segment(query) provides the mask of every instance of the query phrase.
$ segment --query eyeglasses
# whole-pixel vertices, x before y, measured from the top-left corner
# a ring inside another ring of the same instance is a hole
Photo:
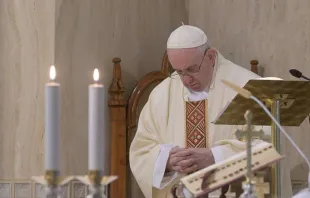
[[[205,56],[208,49],[206,49],[203,56],[201,61],[199,65],[193,66],[188,68],[184,70],[180,70],[176,71],[176,73],[175,74],[171,74],[170,77],[170,78],[174,78],[178,76],[183,77],[186,75],[191,76],[197,76],[199,74],[201,66],[203,62]]]

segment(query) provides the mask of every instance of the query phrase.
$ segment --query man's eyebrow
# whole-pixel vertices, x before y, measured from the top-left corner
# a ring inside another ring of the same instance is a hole
[[[197,64],[193,64],[185,68],[188,69],[189,69],[193,67],[198,66]]]
[[[185,66],[183,70],[186,69],[191,69],[193,67],[198,66],[198,64],[191,64],[193,65]]]

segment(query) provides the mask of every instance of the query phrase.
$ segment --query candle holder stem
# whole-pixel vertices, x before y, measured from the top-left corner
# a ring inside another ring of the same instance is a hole
[[[38,183],[43,185],[45,188],[45,198],[60,198],[60,187],[68,183],[75,178],[71,176],[67,177],[61,177],[59,171],[57,170],[46,170],[44,175],[42,176],[35,176],[31,178]]]
[[[76,176],[76,179],[89,186],[89,196],[88,194],[87,198],[103,198],[103,194],[102,187],[105,186],[106,186],[114,181],[119,177],[115,176],[103,176],[103,175],[102,171],[98,170],[90,170],[88,173],[88,175],[82,176]]]
[[[45,173],[44,178],[47,184],[45,188],[46,198],[58,198],[59,192],[58,185],[59,171],[55,170],[47,170]]]
[[[90,170],[88,174],[89,182],[90,182],[89,186],[90,194],[88,197],[89,198],[102,198],[101,185],[102,174],[101,171],[97,170]]]

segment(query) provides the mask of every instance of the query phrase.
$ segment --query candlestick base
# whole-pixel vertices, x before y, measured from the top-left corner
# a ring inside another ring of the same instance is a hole
[[[60,187],[68,183],[74,179],[74,176],[70,176],[64,177],[59,175],[59,171],[53,170],[47,170],[43,176],[33,176],[32,179],[36,182],[43,185],[45,188],[45,197],[48,198],[60,198],[59,195],[60,191]]]
[[[88,174],[89,175],[81,176],[77,176],[74,178],[78,180],[81,182],[89,186],[90,195],[87,196],[87,198],[102,198],[102,186],[104,186],[108,185],[117,179],[118,179],[118,176],[102,176],[102,174],[100,171],[94,170],[90,170]]]
[[[242,187],[244,191],[240,196],[239,198],[258,198],[255,191],[255,182],[251,180],[248,177],[247,179],[244,183],[243,181]]]

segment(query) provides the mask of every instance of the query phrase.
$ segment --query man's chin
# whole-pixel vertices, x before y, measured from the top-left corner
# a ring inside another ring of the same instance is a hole
[[[199,87],[197,86],[198,87],[193,86],[195,87],[192,87],[189,89],[195,92],[202,92],[203,90]]]
[[[191,86],[184,85],[185,87],[191,91],[196,92],[201,92],[204,90],[200,87],[202,86],[197,85]]]

